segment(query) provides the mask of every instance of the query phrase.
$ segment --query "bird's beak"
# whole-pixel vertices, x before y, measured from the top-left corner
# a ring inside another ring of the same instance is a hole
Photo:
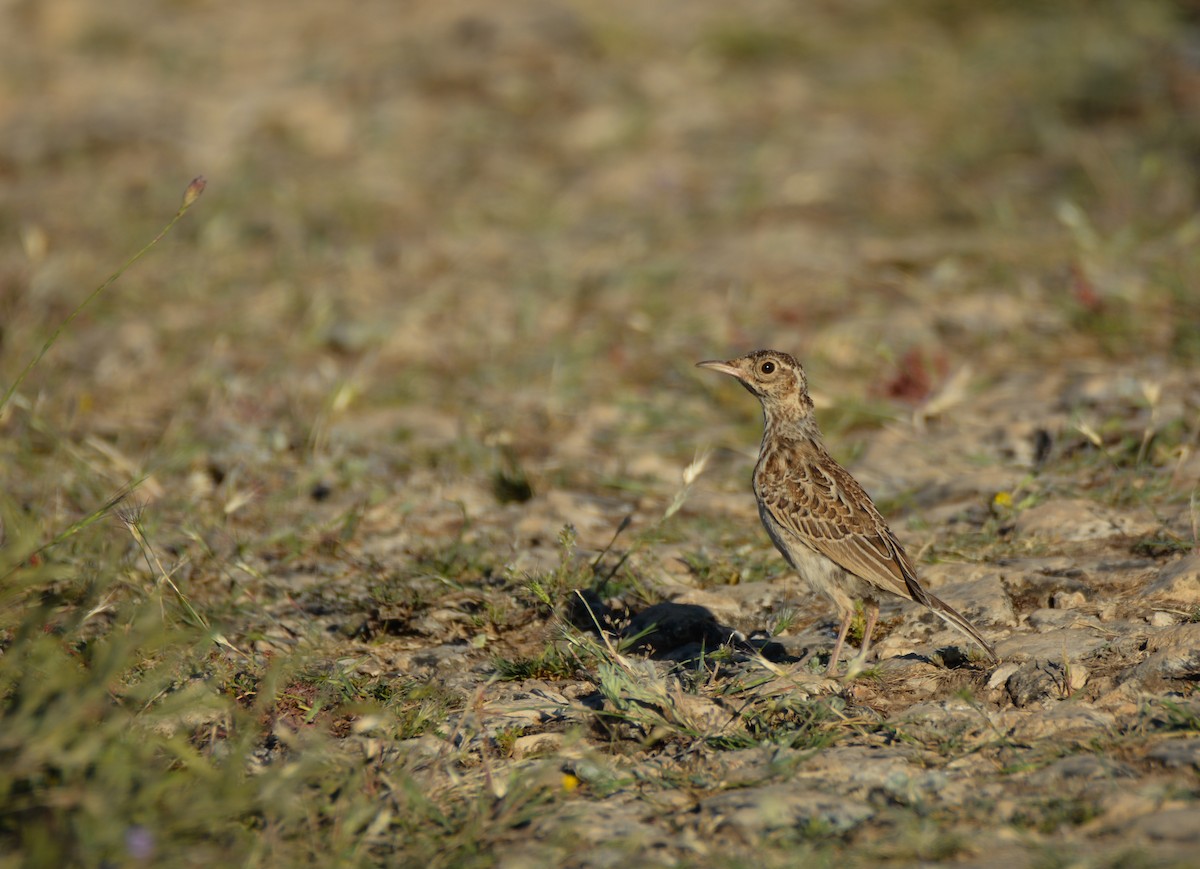
[[[741,370],[729,362],[714,360],[698,362],[697,367],[714,370],[734,377],[740,380],[742,379],[742,374]]]

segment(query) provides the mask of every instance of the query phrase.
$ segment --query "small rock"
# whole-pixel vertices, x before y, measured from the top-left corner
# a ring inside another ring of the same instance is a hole
[[[1024,665],[1009,677],[1005,684],[1006,690],[1015,706],[1024,707],[1049,697],[1061,697],[1066,693],[1068,677],[1064,667],[1056,662],[1044,660],[1035,660]]]
[[[1157,601],[1169,601],[1190,604],[1200,603],[1200,555],[1188,555],[1163,567],[1156,578],[1145,590],[1143,595],[1145,599]]]
[[[1092,372],[1076,374],[1065,392],[1063,399],[1070,407],[1079,404],[1098,406],[1110,404],[1124,404],[1137,401],[1144,394],[1136,374],[1123,372],[1115,375],[1107,373]]]
[[[1134,536],[1154,527],[1144,522],[1139,522],[1129,515],[1110,510],[1099,504],[1085,499],[1054,499],[1038,505],[1023,512],[1018,516],[1015,524],[1016,532],[1022,536],[1036,537],[1054,541],[1081,541],[1102,539],[1117,536]]]
[[[449,748],[448,743],[444,740],[431,735],[424,735],[400,741],[395,744],[397,755],[411,768],[415,768],[419,765],[445,755]]]
[[[1006,684],[1009,678],[1020,669],[1020,664],[1012,662],[1007,662],[998,667],[991,675],[987,684],[987,687],[994,690]]]
[[[529,757],[554,753],[561,749],[564,741],[564,734],[551,732],[524,735],[514,741],[511,751],[512,757],[517,760]]]
[[[567,839],[576,855],[586,854],[586,861],[533,859],[527,854],[521,855],[525,861],[510,861],[502,865],[513,867],[560,865],[621,868],[629,865],[629,849],[640,855],[646,855],[647,865],[662,865],[650,855],[667,853],[670,840],[662,830],[642,818],[644,812],[627,800],[568,800],[557,806],[549,805],[538,811],[521,837],[525,841],[555,842]]]
[[[708,697],[676,691],[671,694],[671,714],[674,720],[692,732],[706,736],[716,736],[734,731],[740,720],[736,712],[727,709]]]
[[[1151,654],[1146,660],[1126,672],[1123,679],[1137,679],[1144,680],[1150,678],[1200,680],[1200,624],[1184,624],[1153,632],[1148,639],[1147,647]]]
[[[1155,611],[1151,616],[1149,620],[1149,624],[1154,627],[1169,627],[1177,624],[1177,619],[1175,615],[1171,613],[1162,611]]]
[[[715,775],[721,783],[723,788],[730,789],[758,786],[774,780],[778,773],[781,764],[798,764],[802,753],[793,749],[785,749],[780,751],[778,746],[765,744],[747,748],[720,752],[716,757],[717,771]]]
[[[1111,714],[1097,710],[1084,703],[1072,701],[1065,701],[1051,705],[1034,715],[1010,709],[1013,717],[1012,737],[1018,741],[1032,742],[1044,739],[1051,739],[1060,747],[1072,745],[1088,746],[1099,735],[1110,731],[1117,719]]]
[[[845,833],[873,816],[874,810],[864,803],[799,787],[795,784],[781,784],[771,786],[723,792],[703,800],[698,807],[706,825],[714,830],[732,827],[749,839],[767,832],[791,828],[809,829],[838,834]]]
[[[1036,634],[1018,633],[997,643],[997,651],[1002,659],[1017,661],[1043,659],[1078,661],[1086,658],[1110,641],[1105,635],[1095,630],[1074,627],[1051,629]]]
[[[1056,608],[1052,609],[1047,608],[1035,610],[1027,615],[1029,624],[1040,632],[1055,628],[1088,627],[1100,628],[1100,622],[1094,616],[1083,614],[1073,610]]]
[[[1012,601],[1007,591],[1000,572],[990,566],[946,563],[923,567],[922,583],[953,606],[977,626],[997,625],[1014,626],[1018,623]]]
[[[1082,782],[1136,777],[1136,773],[1130,766],[1093,754],[1076,754],[1062,758],[1031,776],[1031,781],[1040,787],[1046,788]]]
[[[1080,690],[1086,683],[1090,673],[1085,667],[1075,664],[1065,667],[1059,662],[1043,660],[1038,660],[1022,666],[1005,680],[1005,687],[1014,704],[1020,708],[1049,697],[1062,697],[1073,691]]]
[[[813,758],[798,775],[796,779],[816,779],[828,782],[828,786],[819,788],[823,792],[835,791],[847,796],[867,798],[874,794],[885,796],[888,801],[904,805],[916,804],[937,794],[944,798],[948,782],[946,774],[939,770],[927,770],[914,764],[899,750],[865,746],[847,746],[824,750]]]
[[[1079,593],[1086,596],[1096,592],[1090,575],[1073,562],[1070,568],[1060,567],[1053,559],[1051,565],[1043,567],[1036,561],[1021,561],[1007,568],[1003,574],[1007,591],[1022,602],[1024,608],[1032,607],[1049,607],[1053,605],[1054,596],[1061,593],[1066,594]]]
[[[1060,591],[1053,594],[1051,598],[1051,604],[1054,609],[1062,610],[1069,609],[1074,609],[1087,603],[1087,597],[1080,591]]]
[[[1147,792],[1148,788],[1132,785],[1128,788],[1120,790],[1109,799],[1105,800],[1102,816],[1093,822],[1092,829],[1113,833],[1126,829],[1138,819],[1159,810],[1161,800],[1156,796]]]
[[[1128,828],[1129,833],[1143,835],[1153,841],[1191,844],[1200,842],[1200,807],[1186,807],[1158,811],[1141,817]]]
[[[451,642],[435,646],[418,649],[397,655],[396,662],[396,669],[408,675],[425,674],[433,674],[464,669],[464,653],[468,648],[466,644],[461,642]]]
[[[1185,768],[1192,767],[1200,771],[1200,738],[1177,738],[1162,742],[1150,749],[1145,756],[1149,759],[1170,768]]]
[[[1049,577],[1074,578],[1083,578],[1085,574],[1075,557],[1059,556],[1016,557],[1004,560],[1003,565],[1021,573],[1034,573]]]

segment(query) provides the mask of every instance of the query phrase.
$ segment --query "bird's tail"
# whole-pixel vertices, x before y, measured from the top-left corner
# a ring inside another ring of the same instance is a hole
[[[994,664],[998,664],[1000,660],[992,646],[985,640],[974,626],[963,616],[952,607],[931,593],[925,591],[930,609],[945,622],[969,637],[983,649]]]

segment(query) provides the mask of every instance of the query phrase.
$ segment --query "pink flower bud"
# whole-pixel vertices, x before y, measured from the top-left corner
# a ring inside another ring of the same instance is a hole
[[[186,189],[183,199],[183,207],[186,208],[191,206],[205,190],[207,183],[206,179],[202,176],[198,176],[192,180]]]

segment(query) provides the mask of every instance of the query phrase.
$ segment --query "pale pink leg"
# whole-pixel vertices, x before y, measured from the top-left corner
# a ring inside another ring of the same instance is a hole
[[[872,634],[878,618],[879,612],[879,604],[873,600],[869,599],[863,602],[866,612],[864,634],[860,654],[861,658],[865,661],[870,647]]]
[[[834,676],[844,642],[854,615],[853,609],[844,616],[839,629],[831,655],[830,661],[825,674],[830,677]]]

